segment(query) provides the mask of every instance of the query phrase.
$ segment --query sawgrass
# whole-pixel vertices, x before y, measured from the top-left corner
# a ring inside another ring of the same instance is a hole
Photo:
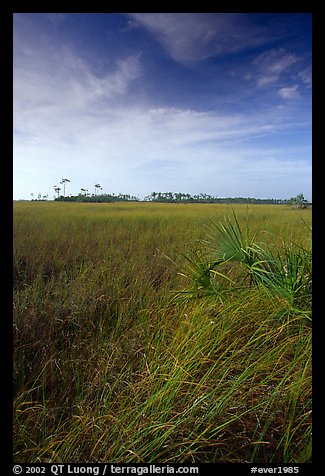
[[[221,290],[216,285],[220,275],[212,275],[217,293],[202,293],[195,297],[176,292],[189,289],[188,273],[182,273],[190,255],[191,265],[198,272],[211,263],[202,249],[202,240],[207,240],[207,228],[222,223],[233,209],[241,229],[272,245],[273,258],[287,256],[280,252],[282,244],[294,242],[305,249],[310,245],[311,210],[291,210],[284,206],[232,206],[209,204],[155,204],[149,203],[89,204],[32,202],[14,204],[14,365],[18,388],[14,401],[14,461],[19,462],[160,462],[164,463],[199,462],[255,462],[294,463],[311,461],[311,314],[265,285],[254,285],[242,279],[241,271],[225,263],[221,273],[228,275]]]

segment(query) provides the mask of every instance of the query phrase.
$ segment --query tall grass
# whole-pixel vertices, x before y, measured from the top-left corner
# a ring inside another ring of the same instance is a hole
[[[14,368],[18,383],[14,403],[14,461],[19,462],[255,462],[305,462],[311,460],[311,347],[310,310],[304,298],[310,287],[310,268],[297,258],[298,271],[292,302],[268,284],[271,263],[274,274],[294,261],[293,254],[305,256],[309,238],[307,229],[301,219],[310,224],[310,210],[301,211],[269,206],[236,207],[236,221],[223,221],[230,208],[221,205],[18,203],[14,206]],[[243,249],[252,248],[262,229],[277,236],[263,251],[268,253],[260,280],[255,270],[256,283],[250,280],[256,260],[248,264],[229,255],[217,256],[220,236],[213,235],[213,246],[205,248],[200,240],[206,240],[206,225],[212,220],[219,226],[233,226],[236,233],[243,233]],[[290,258],[281,248],[281,243],[291,243],[293,236],[296,244],[292,245]],[[182,299],[175,299],[175,290],[189,291],[188,285],[193,293],[182,293]],[[198,279],[211,266],[206,278]],[[223,262],[213,267],[218,258]],[[301,275],[308,276],[303,284]]]

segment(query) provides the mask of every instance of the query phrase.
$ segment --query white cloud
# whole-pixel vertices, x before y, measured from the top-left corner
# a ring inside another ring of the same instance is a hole
[[[299,58],[295,55],[286,51],[282,49],[274,49],[268,50],[259,55],[254,61],[253,64],[256,69],[256,81],[258,86],[265,86],[277,82],[282,75],[288,72],[293,65],[299,61]]]
[[[300,96],[298,90],[298,86],[297,84],[290,87],[285,87],[281,88],[278,92],[278,94],[282,99],[289,100],[294,100],[299,98]]]
[[[261,69],[264,69],[267,73],[274,74],[279,74],[288,69],[292,65],[297,62],[298,59],[296,55],[285,52],[283,49],[277,50],[273,50],[265,52],[264,54],[260,55],[257,61]]]
[[[29,135],[31,141],[37,142],[42,141],[49,143],[62,140],[63,142],[77,140],[83,132],[83,127],[87,127],[92,115],[100,115],[109,102],[114,103],[120,98],[127,94],[133,81],[141,76],[142,72],[139,54],[117,60],[115,66],[103,77],[96,76],[81,58],[74,54],[70,50],[57,48],[56,55],[51,51],[41,49],[29,51],[27,60],[24,56],[14,67],[14,129]]]
[[[278,76],[276,75],[265,75],[258,78],[257,79],[257,85],[260,86],[265,86],[274,83],[278,80]]]

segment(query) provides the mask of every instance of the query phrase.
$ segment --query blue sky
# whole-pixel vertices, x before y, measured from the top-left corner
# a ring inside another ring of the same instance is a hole
[[[13,100],[14,136],[13,182],[14,199],[31,199],[31,193],[54,196],[53,186],[64,178],[70,178],[65,194],[77,195],[82,187],[94,192],[94,184],[99,183],[106,193],[129,193],[142,198],[153,191],[197,194],[206,193],[221,197],[248,196],[258,198],[289,198],[300,193],[311,200],[311,14],[301,13],[276,14],[224,13],[160,13],[103,14],[17,13],[14,17]]]

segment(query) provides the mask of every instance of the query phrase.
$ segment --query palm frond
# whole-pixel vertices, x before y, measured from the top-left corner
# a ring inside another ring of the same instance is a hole
[[[216,295],[220,297],[225,288],[225,283],[231,283],[234,289],[236,283],[229,278],[225,272],[225,264],[232,262],[238,263],[250,279],[250,283],[262,285],[273,293],[285,299],[291,307],[298,305],[299,309],[311,305],[311,286],[312,282],[311,261],[311,251],[292,243],[284,243],[282,249],[277,248],[274,250],[270,245],[265,247],[256,242],[257,233],[251,233],[248,224],[244,233],[235,213],[232,218],[228,217],[218,224],[214,223],[212,227],[208,228],[208,237],[200,243],[208,246],[205,253],[200,249],[196,249],[186,256],[186,268],[179,273],[190,280],[191,284],[190,288],[181,292],[192,297],[200,297],[210,295]]]
[[[257,281],[280,296],[286,299],[290,305],[294,305],[299,301],[301,304],[303,299],[306,305],[311,302],[312,266],[311,265],[311,253],[303,248],[292,244],[285,245],[283,250],[274,252],[270,247],[265,251],[260,248],[261,261],[255,263],[252,270]]]
[[[259,254],[259,248],[255,241],[256,239],[257,233],[252,234],[247,223],[245,233],[243,230],[235,213],[233,213],[233,218],[227,217],[224,222],[219,224],[213,223],[212,227],[208,228],[209,231],[207,239],[203,243],[207,245],[213,259],[219,263],[231,261],[238,262],[243,267],[245,271],[250,277],[250,281],[254,281],[254,276],[252,272],[252,268],[257,260],[258,262],[261,258]]]
[[[185,295],[192,298],[213,295],[218,296],[221,300],[221,296],[224,289],[224,281],[231,281],[226,275],[216,270],[220,262],[216,261],[211,262],[201,249],[194,249],[189,254],[184,256],[185,262],[183,269],[179,271],[180,275],[190,280],[190,286],[185,290],[177,292],[177,295]]]

